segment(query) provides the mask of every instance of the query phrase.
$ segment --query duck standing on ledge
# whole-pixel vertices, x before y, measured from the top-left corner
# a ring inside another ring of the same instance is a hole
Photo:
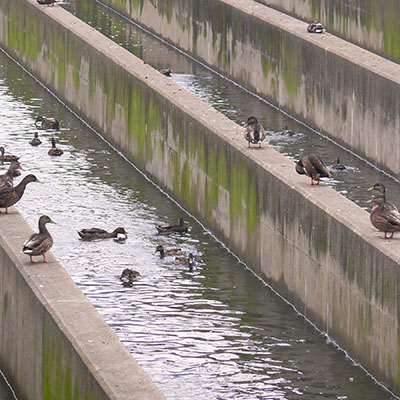
[[[1,146],[0,149],[0,161],[2,165],[5,162],[9,162],[18,161],[20,157],[18,157],[14,155],[4,155],[5,150],[4,147]]]
[[[56,0],[37,0],[38,4],[43,5],[45,5],[49,6],[50,5],[54,6],[54,5],[56,2]]]
[[[158,245],[156,248],[155,255],[158,251],[160,254],[160,258],[162,258],[165,256],[180,255],[182,254],[182,250],[180,248],[168,249],[163,249],[165,248],[161,245]]]
[[[370,220],[373,226],[378,229],[378,231],[384,232],[384,239],[393,238],[395,232],[400,232],[400,213],[396,210],[392,208],[385,206],[386,201],[384,195],[379,194],[367,202],[373,202],[372,209],[370,215]],[[388,233],[392,233],[390,237],[387,236]]]
[[[52,146],[52,147],[48,152],[49,155],[52,156],[61,156],[63,154],[63,150],[60,149],[56,147],[56,142],[53,136],[51,140]]]
[[[35,126],[40,129],[44,130],[53,129],[58,130],[59,128],[59,121],[54,118],[49,118],[41,116],[38,116],[35,121]]]
[[[5,213],[8,214],[8,208],[16,203],[20,200],[24,193],[27,184],[31,182],[40,182],[33,173],[25,176],[22,180],[17,186],[13,187],[6,188],[0,189],[0,208],[5,208]]]
[[[260,149],[262,142],[265,138],[266,137],[266,133],[262,125],[258,123],[258,121],[256,117],[252,116],[248,117],[247,121],[245,124],[244,138],[248,141],[248,147],[251,147],[251,144],[258,144]]]
[[[37,146],[41,144],[42,143],[37,132],[34,134],[34,138],[29,141],[29,145],[30,144],[33,146]]]
[[[322,33],[325,31],[325,27],[320,23],[314,20],[308,25],[307,30],[310,33]]]
[[[5,174],[0,175],[0,189],[4,188],[5,187],[13,187],[13,180],[15,175],[15,171],[22,168],[19,163],[20,162],[14,161],[13,161]]]
[[[314,154],[310,154],[308,155],[303,155],[300,159],[296,164],[295,169],[298,174],[305,174],[311,178],[311,185],[314,185],[314,180],[318,186],[321,178],[325,177],[330,179],[331,175],[322,159],[318,155]]]
[[[29,237],[29,239],[24,243],[23,248],[23,253],[30,256],[30,262],[32,263],[36,262],[31,257],[43,255],[43,262],[45,263],[49,262],[46,259],[45,253],[52,247],[53,243],[53,239],[46,227],[46,223],[51,223],[56,224],[48,216],[44,215],[39,218],[39,224],[38,222],[39,229],[39,233],[35,233]]]
[[[105,230],[97,228],[83,229],[80,231],[78,231],[79,236],[83,239],[93,239],[112,238],[116,238],[120,235],[124,235],[126,239],[127,233],[124,229],[123,227],[118,227],[112,232],[108,232]]]
[[[158,233],[163,233],[182,232],[186,232],[188,231],[188,227],[185,225],[184,224],[184,219],[180,217],[178,225],[171,225],[163,226],[159,225],[155,227],[158,231]]]
[[[159,72],[164,75],[168,77],[172,76],[171,75],[171,71],[172,72],[170,67],[162,69]]]

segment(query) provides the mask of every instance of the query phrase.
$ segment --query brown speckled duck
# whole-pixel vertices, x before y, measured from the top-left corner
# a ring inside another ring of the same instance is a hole
[[[35,126],[40,129],[45,130],[53,129],[58,130],[59,128],[59,121],[54,118],[50,118],[41,116],[38,116],[35,121]]]
[[[260,148],[266,136],[266,133],[262,125],[259,123],[257,118],[253,116],[249,116],[245,125],[244,138],[246,139],[248,143],[248,147],[251,147],[251,144],[258,144]]]
[[[160,257],[162,258],[165,256],[171,256],[175,255],[175,256],[183,254],[182,253],[182,249],[178,248],[168,249],[163,249],[165,248],[161,245],[158,245],[156,248],[155,254],[159,252],[160,253]]]
[[[368,202],[373,202],[373,204],[370,215],[370,220],[373,226],[379,230],[379,231],[384,232],[384,239],[393,238],[395,232],[400,232],[400,215],[399,211],[389,207],[385,206],[386,201],[384,195],[379,194]],[[390,237],[387,233],[391,233]]]
[[[163,233],[182,232],[186,232],[188,231],[188,227],[184,224],[184,219],[180,217],[178,225],[171,225],[163,226],[159,225],[155,227],[158,231],[158,233]]]
[[[8,214],[8,208],[15,204],[20,200],[24,193],[26,187],[28,183],[33,182],[39,182],[35,175],[31,174],[25,176],[19,184],[14,187],[7,187],[0,189],[0,208],[5,208],[5,213]]]
[[[318,186],[321,178],[325,177],[330,178],[331,176],[324,162],[318,155],[314,154],[307,155],[303,155],[300,159],[296,164],[295,169],[298,174],[305,174],[311,178],[311,185],[314,185],[314,180]]]
[[[381,183],[375,183],[373,186],[368,189],[369,191],[374,190],[378,192],[378,195],[380,195],[383,197],[384,201],[384,205],[385,209],[389,210],[393,210],[398,211],[398,210],[397,206],[392,203],[386,201],[386,190],[385,186]]]
[[[83,229],[80,231],[78,231],[79,236],[83,239],[95,239],[116,238],[120,236],[118,235],[123,235],[127,238],[127,233],[123,227],[119,227],[114,230],[115,231],[109,232],[106,231],[106,230],[98,228]]]
[[[51,140],[52,146],[52,147],[48,152],[49,155],[52,156],[61,156],[63,154],[63,150],[60,149],[56,147],[56,142],[53,136]]]
[[[308,25],[307,30],[310,33],[321,33],[325,32],[325,27],[320,23],[314,20]]]
[[[33,146],[38,146],[42,143],[37,132],[35,132],[34,137],[34,138],[29,141],[29,145],[30,144]]]
[[[191,254],[190,252],[188,257],[180,256],[175,257],[174,263],[177,265],[184,265],[188,266],[189,270],[191,271],[193,270],[194,262],[194,257],[192,253]]]
[[[0,175],[0,189],[6,187],[13,187],[13,180],[15,176],[15,171],[22,168],[18,161],[13,161],[10,165],[10,166],[6,173]]]
[[[121,274],[120,279],[123,283],[124,287],[125,286],[131,287],[134,280],[141,276],[139,272],[138,271],[127,268],[123,270],[123,271]]]
[[[43,255],[43,262],[46,263],[48,262],[46,258],[45,253],[52,247],[53,243],[53,239],[46,227],[46,223],[55,223],[48,216],[44,215],[39,218],[39,224],[38,222],[39,229],[39,233],[35,233],[29,237],[29,239],[24,243],[23,248],[23,253],[30,256],[30,262],[35,262],[31,257]]]
[[[0,161],[2,165],[5,162],[9,162],[18,161],[20,157],[14,156],[16,155],[4,155],[5,151],[4,147],[0,146]]]

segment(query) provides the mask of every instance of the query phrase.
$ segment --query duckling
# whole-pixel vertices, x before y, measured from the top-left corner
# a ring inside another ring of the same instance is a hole
[[[49,118],[41,116],[38,116],[35,121],[35,126],[40,129],[44,130],[53,129],[58,130],[59,128],[59,121],[54,118]],[[48,0],[44,0],[46,1]]]
[[[245,125],[244,137],[248,142],[248,147],[251,147],[251,144],[258,144],[260,149],[262,142],[265,138],[266,137],[266,133],[262,125],[258,123],[258,119],[253,116],[249,116]]]
[[[43,5],[45,5],[49,6],[50,5],[54,6],[54,5],[56,2],[56,0],[37,0],[38,4]]]
[[[331,166],[332,168],[338,170],[342,170],[346,169],[345,165],[340,163],[340,159],[338,158],[337,157],[335,163]]]
[[[188,226],[184,225],[184,219],[180,217],[178,225],[171,225],[163,226],[159,225],[155,227],[158,231],[158,233],[163,233],[182,232],[187,232],[188,230]]]
[[[8,214],[8,208],[16,203],[20,200],[24,193],[27,184],[31,182],[40,182],[33,173],[25,176],[22,180],[17,186],[13,187],[7,187],[0,189],[0,208],[5,208],[5,213]]]
[[[42,143],[38,136],[38,132],[37,131],[34,135],[34,138],[29,141],[29,145],[30,144],[33,146],[37,146],[41,144]]]
[[[127,237],[127,233],[124,229],[123,227],[119,227],[114,230],[115,231],[109,232],[105,230],[97,228],[85,229],[78,231],[79,236],[83,239],[92,239],[113,238],[118,238],[120,234],[121,235],[125,235],[125,237]]]
[[[5,150],[4,147],[1,146],[0,149],[0,161],[2,165],[5,161],[6,162],[18,161],[20,157],[18,157],[14,155],[4,155]]]
[[[181,255],[182,254],[182,250],[180,248],[166,249],[161,245],[158,245],[156,248],[155,255],[158,251],[160,253],[160,257],[162,258],[165,256]]]
[[[314,154],[310,154],[308,155],[303,155],[300,159],[296,164],[295,169],[298,174],[305,174],[311,178],[311,185],[314,185],[314,181],[317,181],[317,186],[319,183],[321,178],[325,177],[330,178],[331,176],[324,162],[318,155]]]
[[[171,68],[168,67],[168,68],[161,69],[159,72],[164,75],[168,77],[172,76],[171,75]]]
[[[385,186],[381,183],[375,183],[373,186],[368,189],[368,191],[375,190],[379,192],[379,196],[380,195],[383,197],[384,201],[384,206],[386,210],[393,210],[398,211],[398,210],[397,206],[392,203],[386,201],[386,190]]]
[[[393,238],[395,232],[400,231],[400,214],[397,210],[385,208],[385,199],[383,195],[379,194],[368,202],[373,202],[373,206],[370,215],[370,220],[373,226],[380,231],[384,232],[384,239]],[[387,236],[388,233],[392,233],[390,237]]]
[[[56,142],[53,136],[51,140],[52,144],[52,147],[48,152],[49,155],[52,156],[61,156],[63,154],[63,150],[60,149],[56,147]]]
[[[13,187],[13,181],[15,174],[15,170],[22,169],[22,168],[18,161],[14,161],[12,162],[11,162],[10,166],[7,172],[1,175],[0,176],[0,189],[6,187]]]
[[[194,270],[193,269],[194,263],[194,257],[192,253],[189,253],[189,254],[188,258],[187,258],[183,256],[175,257],[175,259],[174,263],[177,265],[187,265],[190,271]]]
[[[310,33],[322,33],[325,31],[325,27],[320,23],[314,20],[308,25],[307,30]]]
[[[286,124],[281,133],[281,135],[285,135],[292,136],[296,133],[293,130],[289,129],[288,128]]]
[[[124,286],[132,286],[133,281],[137,278],[141,276],[139,272],[138,271],[127,268],[125,269],[124,269],[120,277],[120,279],[123,283]]]
[[[51,223],[56,224],[48,216],[42,215],[39,219],[38,225],[39,227],[39,233],[35,233],[29,237],[29,239],[24,243],[23,248],[23,253],[30,256],[30,262],[34,264],[32,257],[42,255],[43,257],[43,262],[48,263],[45,253],[52,247],[53,243],[53,239],[46,227],[46,223]]]

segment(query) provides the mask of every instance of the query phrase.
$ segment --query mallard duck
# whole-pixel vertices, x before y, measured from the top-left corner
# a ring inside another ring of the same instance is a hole
[[[125,268],[121,274],[120,279],[123,282],[124,286],[132,286],[133,281],[137,278],[141,276],[139,272],[138,271],[127,268],[126,269]]]
[[[180,217],[178,225],[171,225],[163,226],[159,225],[155,227],[158,231],[158,233],[163,233],[182,232],[186,232],[188,231],[188,227],[185,225],[184,224],[184,219]]]
[[[14,155],[4,155],[5,151],[4,147],[1,146],[0,149],[0,161],[3,165],[4,162],[9,162],[18,161],[20,157],[18,157]]]
[[[30,262],[35,262],[31,257],[43,255],[43,262],[45,263],[49,262],[46,259],[45,253],[52,247],[53,243],[53,239],[46,227],[46,223],[51,223],[56,224],[48,216],[42,215],[39,219],[38,225],[39,227],[39,233],[35,233],[30,236],[28,240],[24,243],[23,248],[23,253],[30,256]]]
[[[0,189],[0,208],[5,208],[5,213],[8,214],[8,208],[16,203],[20,200],[24,193],[27,184],[31,182],[40,182],[33,173],[25,176],[19,184],[14,187],[7,187]]]
[[[381,196],[383,197],[384,201],[384,205],[385,209],[389,210],[393,210],[398,211],[398,210],[397,206],[392,203],[386,201],[386,190],[385,186],[381,183],[375,183],[373,186],[368,189],[368,191],[374,190],[378,191]]]
[[[181,256],[175,257],[174,263],[177,265],[187,265],[189,268],[189,270],[192,270],[194,265],[194,257],[192,253],[191,254],[190,252],[188,257]]]
[[[15,174],[15,170],[22,169],[18,161],[14,161],[12,162],[11,162],[10,166],[6,173],[0,175],[0,189],[6,187],[13,187],[13,181]]]
[[[115,231],[109,232],[105,230],[97,228],[85,229],[78,231],[79,236],[83,239],[93,239],[112,238],[116,238],[120,235],[125,235],[125,237],[127,237],[127,233],[124,229],[123,227],[119,227],[114,230]]]
[[[56,147],[56,142],[53,136],[51,140],[52,144],[52,147],[48,152],[49,155],[52,156],[61,156],[63,154],[63,150],[60,149]]]
[[[323,161],[318,155],[314,154],[310,154],[308,155],[303,155],[300,159],[296,164],[295,169],[298,174],[305,174],[311,178],[311,185],[314,185],[314,181],[317,181],[317,186],[319,183],[321,178],[326,177],[330,179],[331,175],[326,167],[325,163]]]
[[[49,6],[50,5],[54,6],[54,5],[56,2],[56,0],[37,0],[38,4],[43,5],[45,5]]]
[[[289,129],[288,129],[287,125],[286,125],[281,132],[281,135],[285,135],[292,136],[296,133],[293,130]]]
[[[320,23],[314,20],[308,25],[307,30],[310,33],[323,33],[325,30],[324,26]]]
[[[182,254],[182,250],[180,248],[166,249],[161,245],[158,245],[156,248],[155,255],[158,251],[160,253],[160,257],[162,258],[165,256],[181,255]]]
[[[340,159],[338,157],[335,162],[334,161],[334,165],[333,163],[331,167],[333,169],[339,170],[343,170],[346,169],[345,165],[340,163]]]
[[[30,144],[33,146],[37,146],[41,144],[42,143],[38,136],[39,136],[37,132],[34,134],[34,138],[29,141],[29,145]]]
[[[373,203],[370,215],[370,220],[373,226],[379,230],[379,231],[384,232],[384,239],[393,238],[394,233],[400,231],[400,214],[397,210],[385,207],[385,200],[384,195],[379,194],[372,199],[368,201]],[[388,233],[391,233],[390,237],[387,236]]]
[[[266,136],[266,133],[262,125],[258,123],[258,121],[256,117],[252,116],[249,116],[245,124],[245,128],[244,135],[245,138],[248,142],[248,147],[251,147],[251,144],[258,144],[260,148],[262,143]]]
[[[168,68],[161,69],[159,72],[164,75],[168,77],[172,76],[171,75],[171,68],[168,67]]]
[[[41,116],[38,116],[35,121],[35,126],[40,129],[44,130],[53,129],[58,130],[59,128],[59,121],[54,118],[49,118]],[[48,0],[44,0],[46,1]]]

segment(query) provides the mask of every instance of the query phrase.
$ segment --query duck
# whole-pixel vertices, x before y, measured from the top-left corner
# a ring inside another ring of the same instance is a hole
[[[320,23],[314,20],[308,25],[307,30],[310,33],[322,33],[326,30],[324,26]]]
[[[52,144],[52,147],[48,152],[49,155],[52,156],[61,156],[63,154],[63,150],[60,149],[56,147],[56,142],[53,136],[51,140]]]
[[[334,163],[331,167],[334,169],[339,170],[344,170],[346,169],[345,165],[340,163],[340,159],[337,157],[335,162]]]
[[[0,175],[0,189],[6,187],[13,187],[13,182],[15,174],[15,170],[19,169],[23,169],[22,168],[18,161],[13,161],[10,165],[10,166],[6,173]]]
[[[288,128],[286,124],[285,126],[281,132],[281,135],[285,135],[292,136],[296,133],[293,130],[289,129]]]
[[[162,69],[159,72],[164,75],[168,77],[172,76],[171,75],[171,71],[172,72],[170,67]]]
[[[13,187],[7,187],[0,189],[0,208],[5,208],[5,214],[9,214],[8,212],[8,208],[15,204],[20,200],[23,195],[25,190],[28,183],[33,182],[40,182],[33,173],[25,176],[19,184]]]
[[[174,263],[177,265],[184,265],[188,266],[190,271],[194,270],[193,269],[194,263],[194,257],[192,253],[191,254],[190,252],[188,257],[180,256],[175,257]]]
[[[4,162],[9,162],[18,161],[20,157],[18,157],[14,155],[4,155],[5,151],[4,147],[0,146],[0,161],[3,165]]]
[[[181,255],[182,253],[182,249],[178,248],[168,249],[164,249],[163,245],[158,245],[156,248],[155,255],[158,251],[160,253],[160,257],[162,258],[165,256]]]
[[[95,239],[112,238],[116,238],[120,236],[118,235],[125,235],[125,237],[127,237],[127,233],[123,227],[119,227],[110,232],[108,232],[105,230],[97,228],[83,229],[80,231],[78,231],[79,236],[83,239]]]
[[[41,144],[42,142],[39,138],[38,132],[37,131],[34,135],[34,138],[29,141],[29,144],[33,146],[37,146]]]
[[[159,225],[155,227],[158,231],[158,233],[163,233],[182,232],[187,232],[189,227],[184,224],[184,219],[180,217],[178,225],[171,225],[163,226]]]
[[[43,255],[43,262],[48,263],[45,253],[52,247],[53,243],[53,239],[46,227],[46,224],[50,223],[55,224],[55,222],[51,220],[51,218],[46,215],[42,215],[39,219],[38,225],[39,229],[39,233],[35,233],[31,235],[27,241],[23,245],[23,253],[30,256],[30,262],[32,263],[36,262],[31,257]]]
[[[43,5],[45,5],[49,6],[50,5],[54,6],[54,5],[56,2],[56,0],[37,0],[38,4]]]
[[[141,276],[139,272],[138,271],[127,268],[123,270],[121,274],[120,279],[123,283],[124,286],[132,286],[133,281],[137,278]]]
[[[310,154],[308,155],[303,155],[297,163],[296,161],[295,169],[298,174],[305,174],[311,178],[311,185],[314,185],[314,180],[318,186],[321,178],[325,177],[331,179],[331,175],[326,166],[324,162],[318,155],[314,154]]]
[[[385,209],[399,211],[397,207],[397,206],[392,203],[386,201],[386,190],[385,186],[381,183],[378,182],[368,189],[368,191],[374,190],[378,191],[378,194],[382,196],[384,200],[384,205]]]
[[[385,207],[385,198],[383,194],[378,194],[372,199],[368,201],[373,203],[370,215],[370,220],[373,226],[379,230],[379,231],[384,232],[384,239],[389,239],[394,237],[394,233],[400,231],[400,215],[399,211]],[[387,233],[391,233],[390,237]]]
[[[35,126],[40,129],[44,130],[53,129],[58,130],[59,128],[59,121],[54,118],[50,118],[41,116],[38,116],[35,121]],[[42,0],[45,1],[51,1],[49,0]],[[46,4],[48,3],[43,3]]]
[[[253,144],[258,144],[260,149],[262,142],[265,138],[266,137],[266,133],[262,125],[258,123],[258,119],[253,116],[249,116],[245,125],[245,127],[244,136],[248,143],[248,147],[250,148],[252,143]]]

